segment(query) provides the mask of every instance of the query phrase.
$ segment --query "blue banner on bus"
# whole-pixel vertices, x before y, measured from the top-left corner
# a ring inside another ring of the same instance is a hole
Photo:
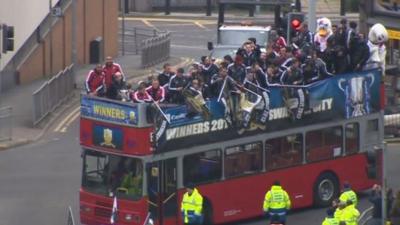
[[[245,135],[252,135],[258,133],[275,131],[338,119],[346,119],[371,114],[380,110],[380,96],[381,70],[371,70],[339,75],[305,86],[271,86],[266,90],[261,90],[256,93],[256,98],[250,96],[245,102],[241,96],[236,96],[237,99],[222,99],[218,102],[215,98],[205,103],[211,117],[205,120],[201,112],[190,116],[187,105],[176,107],[161,107],[170,123],[168,123],[159,115],[155,125],[155,139],[158,150],[163,151],[186,147],[190,145],[201,144],[236,138]]]
[[[87,96],[82,96],[81,103],[81,116],[117,123],[129,125],[138,125],[137,113],[138,115],[138,110],[136,105],[128,105],[114,101],[110,101],[106,99],[89,97]]]

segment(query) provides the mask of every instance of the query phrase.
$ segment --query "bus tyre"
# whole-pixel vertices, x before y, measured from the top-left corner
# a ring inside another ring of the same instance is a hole
[[[213,212],[211,202],[206,198],[204,198],[203,205],[203,217],[204,215],[203,225],[213,225]]]
[[[314,203],[316,206],[325,207],[330,206],[333,200],[339,196],[339,186],[338,181],[335,175],[327,172],[320,175],[316,181],[314,187]]]

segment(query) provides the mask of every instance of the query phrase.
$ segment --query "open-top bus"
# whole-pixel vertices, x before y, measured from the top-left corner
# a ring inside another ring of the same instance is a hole
[[[262,215],[262,207],[265,194],[275,180],[279,180],[290,196],[294,209],[315,205],[326,206],[339,195],[341,183],[349,181],[355,191],[362,191],[372,186],[380,177],[379,150],[382,146],[383,137],[382,94],[381,73],[378,69],[337,76],[308,85],[295,87],[269,86],[264,108],[268,115],[264,124],[251,120],[249,126],[242,128],[231,126],[225,115],[224,104],[214,99],[206,102],[212,116],[206,120],[200,115],[188,118],[186,105],[159,105],[166,116],[149,117],[151,104],[140,104],[120,102],[95,97],[81,96],[80,140],[83,151],[82,186],[80,190],[80,216],[82,224],[109,224],[114,205],[118,215],[116,224],[146,224],[150,217],[155,224],[174,225],[181,224],[180,204],[187,183],[194,183],[204,198],[203,212],[205,217],[205,224],[216,224],[232,222]],[[130,192],[123,185],[122,175],[127,173],[135,177],[136,189]],[[288,97],[287,90],[295,94]],[[112,204],[116,197],[118,204]]]

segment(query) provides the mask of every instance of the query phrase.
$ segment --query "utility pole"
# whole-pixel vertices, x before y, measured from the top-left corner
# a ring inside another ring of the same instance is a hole
[[[312,32],[316,30],[316,0],[308,0],[308,26],[310,31],[312,31]]]
[[[166,0],[165,3],[165,15],[170,15],[170,0]]]
[[[206,5],[207,3],[206,10],[206,16],[211,16],[212,14],[212,5],[211,0],[207,0],[207,1]]]

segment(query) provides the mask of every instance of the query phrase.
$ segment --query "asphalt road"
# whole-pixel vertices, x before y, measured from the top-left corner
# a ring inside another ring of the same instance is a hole
[[[27,224],[42,225],[66,224],[68,206],[72,206],[77,221],[79,221],[79,206],[78,197],[81,175],[81,167],[80,148],[78,140],[79,127],[77,117],[72,115],[64,125],[63,129],[54,129],[59,125],[57,124],[50,128],[48,133],[37,143],[0,152],[0,225],[23,225]],[[149,27],[154,26],[160,29],[169,29],[172,33],[172,55],[180,57],[192,57],[198,60],[199,56],[207,54],[206,44],[208,40],[216,40],[215,29],[215,24],[207,24],[197,21],[146,21],[137,20],[126,22],[131,26]],[[393,144],[388,146],[388,184],[396,190],[400,190],[400,177],[398,176],[400,156],[400,144]],[[288,224],[304,225],[319,224],[323,218],[325,209],[305,209],[291,213],[288,219]],[[263,220],[246,221],[240,224],[252,225],[267,224]],[[360,204],[360,208],[365,210],[369,205],[365,197]]]

